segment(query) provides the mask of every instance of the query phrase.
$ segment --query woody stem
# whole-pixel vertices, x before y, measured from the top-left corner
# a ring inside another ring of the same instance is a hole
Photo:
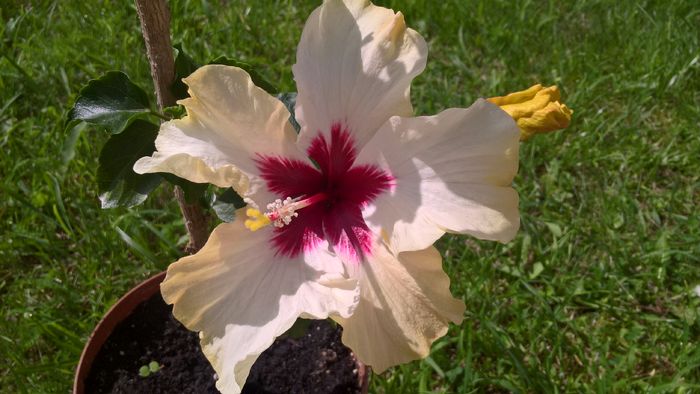
[[[175,105],[177,100],[170,89],[175,79],[175,68],[169,30],[170,14],[165,0],[135,0],[138,14],[140,21],[151,71],[151,75],[154,82],[159,109],[162,111],[164,107]],[[183,190],[176,186],[174,192],[184,218],[186,227],[190,238],[185,252],[193,254],[203,247],[208,237],[208,229],[209,217],[197,202],[191,204],[186,201]]]

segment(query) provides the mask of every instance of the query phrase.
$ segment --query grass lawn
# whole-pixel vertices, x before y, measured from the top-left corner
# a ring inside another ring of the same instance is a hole
[[[520,171],[515,183],[521,198],[522,227],[515,240],[505,245],[448,235],[438,242],[455,294],[467,303],[466,320],[434,345],[430,358],[397,367],[372,379],[372,393],[565,392],[700,392],[700,298],[692,291],[700,282],[700,33],[700,4],[695,1],[535,1],[456,0],[375,1],[403,12],[409,24],[427,39],[430,51],[427,69],[413,84],[412,99],[418,114],[432,114],[446,108],[469,106],[476,98],[499,95],[540,82],[560,85],[565,102],[576,111],[570,129],[522,144]],[[106,134],[89,128],[64,132],[64,116],[83,84],[109,70],[121,70],[150,92],[151,81],[136,13],[131,2],[30,1],[9,0],[0,7],[0,295],[0,391],[11,393],[68,392],[84,341],[105,311],[130,287],[176,260],[186,240],[182,219],[169,189],[161,189],[136,209],[100,210],[95,179],[97,156]],[[304,20],[319,1],[172,1],[172,37],[200,62],[222,54],[262,65],[260,71],[285,91],[295,90],[291,69]]]

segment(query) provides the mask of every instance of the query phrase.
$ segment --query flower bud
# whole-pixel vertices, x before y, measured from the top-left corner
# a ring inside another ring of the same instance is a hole
[[[560,95],[557,86],[544,87],[538,84],[523,91],[511,93],[505,96],[495,97],[487,99],[491,103],[498,105],[515,120],[521,131],[521,141],[526,140],[536,134],[545,133],[565,128],[569,125],[573,111],[564,104],[560,103]]]

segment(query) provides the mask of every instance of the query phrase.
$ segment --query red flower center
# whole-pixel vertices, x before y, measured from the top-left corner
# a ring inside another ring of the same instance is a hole
[[[332,125],[330,142],[321,134],[315,137],[307,151],[309,158],[316,164],[318,168],[304,161],[260,155],[256,161],[262,177],[266,181],[268,189],[282,199],[289,197],[311,199],[314,203],[297,211],[298,215],[287,226],[276,228],[272,242],[278,253],[292,258],[305,251],[313,250],[323,239],[327,240],[340,255],[358,261],[371,252],[372,234],[362,216],[362,208],[391,186],[393,178],[378,167],[370,165],[354,165],[357,153],[350,133],[338,123]]]

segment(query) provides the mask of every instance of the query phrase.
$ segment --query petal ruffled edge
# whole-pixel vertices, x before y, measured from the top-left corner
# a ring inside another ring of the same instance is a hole
[[[480,99],[468,109],[449,109],[437,115],[412,118],[393,117],[382,128],[358,156],[358,163],[379,163],[380,167],[393,177],[395,186],[391,191],[381,194],[364,212],[365,220],[373,231],[383,234],[394,252],[418,250],[428,247],[446,232],[469,234],[478,238],[506,242],[514,237],[519,227],[518,194],[510,185],[518,169],[519,130],[512,118],[496,106]]]
[[[289,329],[298,317],[321,319],[331,316],[350,317],[359,299],[359,289],[356,280],[348,278],[342,263],[325,248],[318,248],[316,252],[296,259],[277,257],[269,246],[272,229],[264,229],[253,233],[244,228],[242,218],[230,223],[222,224],[215,229],[206,245],[195,255],[185,257],[170,266],[165,280],[161,285],[161,292],[167,303],[174,305],[173,315],[190,329],[199,332],[203,351],[219,376],[216,387],[224,393],[239,393],[256,358],[272,344],[275,338]],[[239,209],[237,217],[244,216]]]
[[[424,70],[427,57],[427,43],[416,31],[406,27],[403,15],[386,8],[376,6],[365,0],[327,0],[311,14],[305,25],[297,51],[297,63],[292,67],[298,90],[296,110],[296,117],[302,128],[299,138],[300,150],[306,150],[318,133],[329,134],[333,125],[339,123],[351,130],[358,147],[362,147],[391,115],[411,115],[410,86],[412,79]]]
[[[255,85],[248,74],[240,68],[222,65],[209,65],[200,68],[184,80],[189,88],[190,97],[178,102],[187,108],[188,114],[184,118],[167,122],[162,125],[156,141],[156,151],[152,156],[139,159],[133,167],[137,173],[167,172],[197,183],[211,183],[220,187],[232,187],[241,195],[263,205],[271,200],[272,195],[268,193],[263,180],[259,178],[255,160],[259,154],[305,160],[305,155],[296,149],[296,134],[288,120],[289,113],[284,104]]]
[[[379,243],[374,246],[374,253],[359,266],[360,300],[352,316],[333,318],[343,326],[343,343],[352,349],[360,360],[374,368],[377,374],[392,366],[425,357],[429,354],[432,343],[447,333],[449,321],[460,324],[466,307],[463,302],[452,297],[449,288],[450,278],[443,272],[440,253],[432,246],[420,251],[404,252],[396,256],[383,244]]]

